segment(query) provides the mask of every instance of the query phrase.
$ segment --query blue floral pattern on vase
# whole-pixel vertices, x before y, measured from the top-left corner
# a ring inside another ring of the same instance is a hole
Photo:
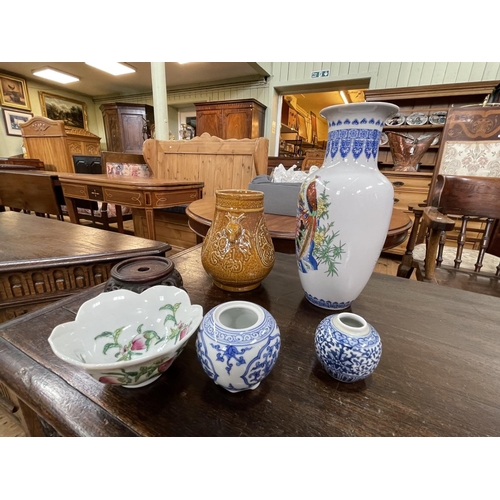
[[[382,353],[382,345],[379,335],[375,329],[370,325],[367,334],[360,336],[353,336],[343,332],[333,324],[333,315],[323,319],[317,327],[315,337],[315,347],[317,356],[320,362],[329,375],[342,382],[353,382],[364,379],[374,371],[378,364]]]
[[[215,307],[206,314],[199,329],[196,345],[197,356],[206,374],[217,384],[232,392],[237,392],[250,389],[255,389],[270,372],[276,363],[281,343],[280,332],[275,320],[269,312],[257,305],[251,304],[255,308],[260,308],[263,314],[263,320],[249,328],[239,330],[226,328],[216,322],[214,318],[217,307]]]
[[[361,118],[352,120],[347,119],[343,121],[342,120],[334,121],[328,123],[329,128],[328,139],[326,150],[326,157],[333,160],[340,151],[340,157],[345,158],[351,153],[356,160],[364,153],[366,159],[375,158],[377,154],[380,140],[382,123],[380,120]],[[335,127],[342,127],[340,129]]]

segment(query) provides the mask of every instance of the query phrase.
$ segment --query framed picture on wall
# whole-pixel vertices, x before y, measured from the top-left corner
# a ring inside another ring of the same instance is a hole
[[[42,115],[53,120],[63,120],[65,125],[86,130],[88,129],[88,122],[86,104],[83,102],[60,96],[39,91],[41,105],[42,111]]]
[[[14,136],[22,136],[20,124],[25,123],[33,117],[32,113],[7,109],[4,108],[2,109],[4,118],[6,131],[7,135]]]
[[[4,74],[0,74],[0,105],[18,109],[22,109],[30,111],[31,109],[27,88],[26,81],[23,79]]]

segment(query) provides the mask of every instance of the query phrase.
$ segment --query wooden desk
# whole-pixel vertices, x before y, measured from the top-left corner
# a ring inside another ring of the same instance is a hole
[[[301,289],[294,255],[277,253],[273,271],[256,290],[240,294],[226,292],[216,287],[201,266],[199,246],[172,257],[193,303],[202,305],[205,313],[220,302],[244,299],[260,304],[272,313],[281,329],[282,344],[276,365],[256,390],[233,394],[215,385],[205,374],[196,356],[194,336],[170,369],[151,385],[138,389],[105,386],[60,360],[51,351],[47,339],[55,325],[72,320],[81,303],[102,290],[101,286],[0,326],[0,380],[62,435],[119,436],[500,436],[500,300],[496,298],[375,273],[351,309],[361,315],[379,331],[383,345],[382,358],[375,372],[363,381],[350,384],[340,383],[328,376],[317,360],[314,347],[315,328],[328,313],[307,302]]]
[[[146,215],[147,237],[153,241],[156,237],[154,219],[154,210],[164,208],[188,204],[201,198],[204,184],[200,182],[163,180],[159,179],[127,177],[121,176],[109,176],[105,174],[79,174],[59,173],[59,178],[67,204],[68,212],[71,222],[78,223],[79,219],[76,204],[77,199],[107,202],[144,210]],[[123,224],[119,219],[118,223],[123,229]]]
[[[295,254],[295,241],[296,221],[296,217],[271,214],[265,214],[265,221],[277,252]],[[189,227],[199,236],[203,238],[205,237],[211,224],[215,210],[215,197],[207,197],[192,203],[187,207],[186,211]],[[412,225],[411,219],[404,213],[398,210],[394,210],[392,216],[388,233],[383,249],[384,251],[397,246],[404,242]]]
[[[4,321],[46,305],[83,289],[105,282],[113,265],[122,260],[133,257],[153,255],[163,255],[170,249],[170,245],[160,242],[68,223],[53,219],[44,218],[13,211],[0,212],[0,322]]]

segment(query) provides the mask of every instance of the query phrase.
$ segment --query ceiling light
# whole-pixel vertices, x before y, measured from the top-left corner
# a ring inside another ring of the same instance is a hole
[[[65,84],[75,82],[81,80],[78,77],[47,67],[36,70],[33,71],[33,75],[46,79],[54,81]]]
[[[124,74],[132,73],[136,72],[136,69],[126,64],[122,63],[113,63],[101,62],[93,63],[86,62],[86,64],[116,76]]]

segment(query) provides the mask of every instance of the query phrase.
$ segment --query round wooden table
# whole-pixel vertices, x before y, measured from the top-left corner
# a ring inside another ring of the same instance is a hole
[[[275,251],[285,253],[291,254],[295,253],[295,238],[296,218],[292,216],[288,216],[272,214],[264,214],[266,224],[275,247]],[[197,234],[204,239],[212,222],[215,210],[215,197],[208,197],[192,202],[186,209],[189,227]],[[387,237],[382,250],[386,251],[399,245],[405,241],[412,224],[411,220],[407,214],[399,210],[394,210],[392,215]]]

